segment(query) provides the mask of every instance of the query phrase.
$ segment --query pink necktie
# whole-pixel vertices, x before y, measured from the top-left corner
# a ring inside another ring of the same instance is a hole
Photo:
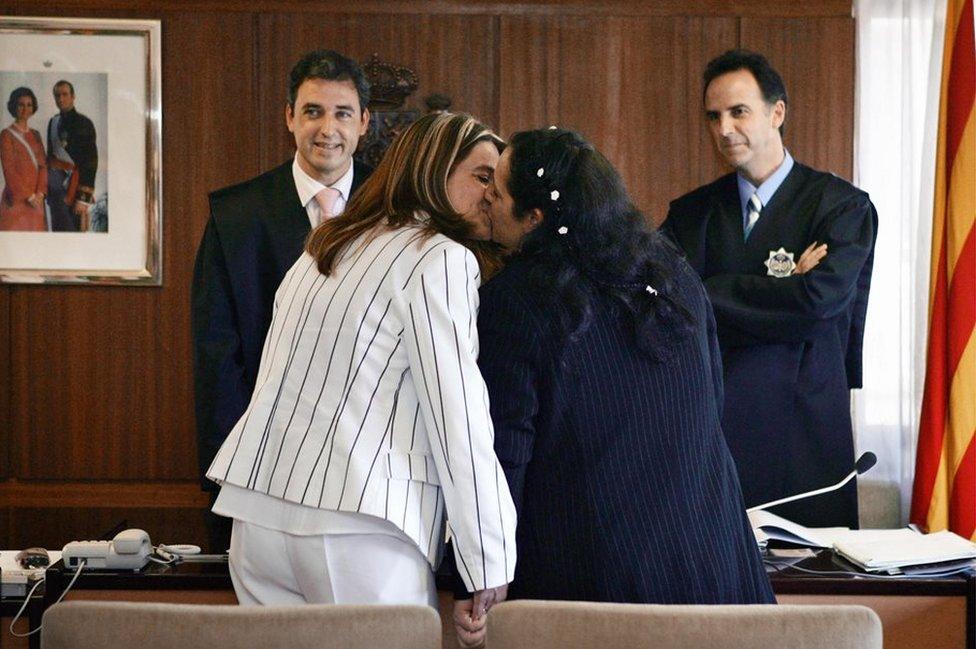
[[[331,187],[325,187],[317,193],[314,197],[320,208],[320,220],[324,220],[336,216],[335,209],[336,201],[341,195],[339,191]]]

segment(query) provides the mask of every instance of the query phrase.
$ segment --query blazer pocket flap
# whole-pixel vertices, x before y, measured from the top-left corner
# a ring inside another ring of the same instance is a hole
[[[390,451],[386,457],[387,477],[391,479],[413,480],[440,486],[440,481],[432,457],[424,453],[414,452]]]

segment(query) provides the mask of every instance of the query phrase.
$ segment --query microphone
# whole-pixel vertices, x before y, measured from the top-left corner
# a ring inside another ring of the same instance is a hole
[[[782,504],[826,493],[840,489],[850,481],[857,475],[863,474],[872,468],[877,462],[877,456],[872,452],[869,451],[862,454],[855,463],[855,468],[841,481],[833,485],[815,490],[783,498],[746,509],[747,513],[758,511]]]

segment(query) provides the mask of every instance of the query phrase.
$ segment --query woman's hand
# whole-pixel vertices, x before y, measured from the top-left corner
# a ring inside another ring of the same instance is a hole
[[[507,596],[507,584],[496,588],[491,588],[475,592],[472,599],[456,600],[454,604],[453,620],[460,646],[466,649],[471,649],[483,646],[485,641],[487,613],[494,604],[504,601]]]

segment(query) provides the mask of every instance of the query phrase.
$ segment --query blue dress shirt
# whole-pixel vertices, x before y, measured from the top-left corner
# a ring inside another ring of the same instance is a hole
[[[744,178],[741,174],[737,174],[737,181],[744,229],[748,227],[749,200],[753,194],[758,193],[762,208],[766,206],[792,169],[794,165],[794,160],[787,150],[785,153],[785,159],[771,176],[757,188]]]

